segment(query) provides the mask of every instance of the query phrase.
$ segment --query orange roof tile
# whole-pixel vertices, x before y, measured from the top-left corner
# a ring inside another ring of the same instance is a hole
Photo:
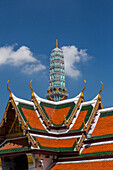
[[[24,146],[22,145],[20,145],[9,142],[10,143],[8,143],[4,146],[1,148],[0,149],[1,150],[11,149],[20,148]]]
[[[104,145],[91,146],[87,148],[84,148],[83,152],[82,153],[82,154],[87,153],[91,153],[100,152],[109,151],[113,151],[113,144],[102,144]]]
[[[52,117],[52,121],[53,123],[59,125],[57,124],[61,124],[64,120],[64,114],[66,117],[71,107],[69,107],[58,109],[51,108],[43,106],[45,110],[49,117],[51,116]]]
[[[86,170],[102,170],[113,169],[113,161],[101,161],[103,162],[98,161],[100,162],[95,162],[81,163],[77,163],[73,164],[75,163],[71,164],[73,163],[67,164],[60,164],[56,165],[52,168],[50,169],[53,170],[65,170],[63,169],[68,170],[76,170],[74,169],[79,170],[83,170],[81,169]]]
[[[34,110],[30,110],[25,108],[21,108],[24,114],[24,116],[25,116],[28,121],[29,119],[29,123],[32,128],[41,129],[41,130],[45,130],[45,129],[41,123],[35,111]]]
[[[92,136],[97,136],[109,134],[113,134],[113,116],[107,116],[109,117],[105,116],[107,117],[100,117],[94,130],[92,134]]]
[[[74,124],[72,128],[69,130],[78,130],[84,121],[86,115],[88,111],[89,110],[84,110],[86,111],[80,111],[80,112],[77,119]]]
[[[57,139],[52,139],[42,138],[38,137],[38,140],[41,145],[41,146],[50,147],[57,147],[55,148],[64,147],[72,147],[74,144],[76,140],[76,138],[72,139],[64,139],[60,140],[62,139],[59,139],[55,140]]]

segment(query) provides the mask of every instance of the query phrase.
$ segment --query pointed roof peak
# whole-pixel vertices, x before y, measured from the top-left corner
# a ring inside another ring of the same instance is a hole
[[[57,49],[59,44],[57,38],[56,40],[56,44],[55,42],[56,47]]]

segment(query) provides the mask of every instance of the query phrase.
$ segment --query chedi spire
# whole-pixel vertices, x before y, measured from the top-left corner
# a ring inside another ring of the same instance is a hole
[[[64,61],[64,57],[63,52],[62,50],[58,48],[58,40],[56,40],[56,48],[51,52],[50,61],[50,66],[49,87],[47,91],[46,98],[47,96],[47,99],[55,101],[58,101],[66,99],[68,96],[67,91],[65,87],[65,76]]]

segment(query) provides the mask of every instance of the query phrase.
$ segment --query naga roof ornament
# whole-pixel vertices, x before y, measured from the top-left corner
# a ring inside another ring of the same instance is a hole
[[[85,84],[83,89],[81,93],[81,97],[83,97],[83,92],[86,88],[86,80],[84,80]]]
[[[102,81],[100,81],[101,85],[101,88],[98,95],[98,99],[101,100],[101,98],[100,94],[103,90],[103,85]]]
[[[9,79],[7,82],[7,89],[10,93],[10,98],[12,98],[12,93],[9,87]]]
[[[32,97],[34,97],[34,91],[31,84],[32,83],[32,79],[30,82],[30,88],[32,91]]]

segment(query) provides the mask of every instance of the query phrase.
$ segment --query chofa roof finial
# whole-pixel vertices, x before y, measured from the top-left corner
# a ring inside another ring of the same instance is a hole
[[[31,84],[32,83],[32,79],[30,82],[30,88],[32,91],[32,98],[34,95],[34,91]]]
[[[100,88],[99,95],[103,90],[103,85],[102,81],[100,81],[101,85],[101,90]]]
[[[83,89],[81,93],[81,97],[83,97],[83,92],[86,88],[86,80],[84,80],[85,84]]]
[[[9,87],[9,83],[8,85],[9,81],[8,79],[7,84],[7,89],[10,93],[10,98],[12,98],[12,93]]]
[[[83,89],[82,92],[86,89],[86,80],[84,80],[85,84]]]
[[[98,95],[98,99],[101,100],[101,98],[100,94],[103,90],[103,85],[102,81],[100,81],[101,85],[101,88]]]

